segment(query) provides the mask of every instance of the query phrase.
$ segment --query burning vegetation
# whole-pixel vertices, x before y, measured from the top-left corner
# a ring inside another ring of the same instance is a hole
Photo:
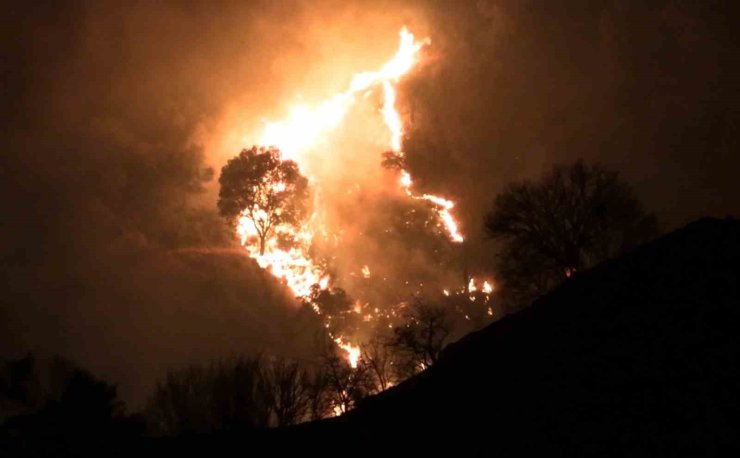
[[[375,373],[380,390],[433,363],[435,356],[450,333],[448,315],[455,312],[471,325],[481,325],[492,316],[490,283],[486,281],[478,285],[474,278],[452,279],[446,268],[464,239],[453,213],[454,202],[442,196],[417,192],[403,152],[404,123],[397,99],[400,81],[420,63],[423,49],[431,44],[430,39],[417,40],[404,26],[396,54],[377,70],[353,75],[347,89],[313,105],[294,106],[285,119],[267,123],[256,142],[245,138],[245,149],[225,165],[220,176],[219,212],[236,231],[245,250],[261,267],[286,284],[305,307],[317,314],[330,344],[341,350],[355,380],[365,370]],[[429,317],[435,318],[428,324],[438,334],[434,348],[418,349],[416,337]],[[402,349],[403,361],[378,360],[380,340]],[[396,364],[395,375],[379,374],[378,367]],[[347,401],[333,406],[336,413],[346,411]],[[375,342],[372,350],[365,349],[362,343]],[[445,289],[451,282],[459,286]]]

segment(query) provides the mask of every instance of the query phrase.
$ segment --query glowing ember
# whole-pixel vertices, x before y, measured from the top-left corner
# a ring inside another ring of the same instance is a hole
[[[362,269],[361,271],[364,278],[370,278],[371,275],[369,267],[366,264]]]

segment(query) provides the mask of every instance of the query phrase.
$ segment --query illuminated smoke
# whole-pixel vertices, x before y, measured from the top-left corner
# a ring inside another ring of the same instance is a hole
[[[403,27],[400,32],[400,42],[396,54],[376,71],[358,73],[351,78],[348,88],[312,106],[302,105],[293,105],[285,119],[267,123],[258,141],[258,145],[278,147],[284,160],[294,160],[304,174],[315,169],[315,158],[308,154],[319,145],[327,136],[341,127],[351,107],[375,90],[381,90],[384,98],[380,112],[389,133],[388,146],[399,157],[403,157],[402,145],[404,132],[402,119],[396,107],[397,82],[419,62],[421,49],[430,44],[430,39],[416,40],[413,34]],[[311,247],[317,234],[326,234],[325,220],[321,211],[321,200],[316,196],[313,213],[300,228],[289,225],[279,225],[265,242],[264,251],[260,246],[258,234],[253,220],[244,213],[238,221],[237,232],[244,247],[257,264],[282,281],[299,297],[308,297],[314,284],[319,284],[321,289],[326,289],[330,282],[330,277],[311,255]],[[406,169],[400,169],[400,185],[405,194],[412,199],[426,202],[437,217],[438,223],[452,242],[459,243],[463,241],[458,225],[451,212],[455,204],[450,200],[430,194],[415,194],[412,190],[412,177]],[[359,347],[349,342],[346,336],[331,337],[344,352],[353,368],[357,366],[360,356]],[[363,279],[370,279],[370,269],[366,264],[361,271]],[[317,314],[322,314],[319,304],[311,303]],[[317,178],[308,173],[309,182],[315,183]],[[287,246],[280,242],[288,238],[292,242]],[[370,320],[379,316],[376,308],[375,316],[368,314]],[[385,314],[389,319],[392,314]]]

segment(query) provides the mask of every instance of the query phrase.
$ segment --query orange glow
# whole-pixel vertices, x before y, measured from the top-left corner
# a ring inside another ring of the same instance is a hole
[[[436,212],[440,219],[440,223],[445,229],[451,241],[459,244],[465,240],[459,230],[458,225],[450,211],[454,206],[454,202],[437,196],[428,194],[416,195],[411,191],[412,181],[411,175],[405,170],[401,170],[399,181],[400,185],[408,196],[417,200],[424,200],[434,204]]]
[[[427,40],[416,41],[413,34],[403,27],[400,32],[399,48],[395,56],[376,71],[359,73],[353,77],[347,90],[335,95],[313,107],[301,105],[292,108],[287,119],[269,123],[265,127],[259,144],[274,146],[281,150],[284,159],[291,159],[302,165],[302,153],[316,144],[321,137],[329,133],[340,125],[351,106],[355,103],[357,95],[377,85],[381,85],[384,89],[385,103],[382,111],[386,122],[390,127],[393,139],[391,143],[400,147],[401,125],[400,117],[395,111],[395,93],[392,84],[405,74],[419,61],[419,51],[431,41]]]
[[[355,103],[357,94],[378,85],[384,89],[385,101],[382,112],[391,133],[391,145],[400,148],[402,125],[400,117],[395,110],[395,91],[392,84],[411,69],[418,61],[420,51],[430,40],[417,41],[404,26],[400,32],[400,41],[397,53],[377,71],[355,74],[350,83],[348,89],[325,100],[314,107],[300,105],[292,107],[287,118],[266,124],[258,144],[276,146],[281,152],[282,158],[294,160],[302,170],[306,168],[305,159],[302,154],[316,144],[318,140],[340,126],[348,110]],[[260,254],[257,230],[249,218],[241,217],[236,228],[242,244],[259,265],[287,284],[297,296],[307,296],[312,285],[319,283],[322,290],[328,286],[329,279],[311,259],[308,253],[314,234],[311,222],[297,231],[289,226],[279,227],[275,230],[272,238],[267,240],[264,254]],[[281,248],[278,243],[279,235],[287,235],[297,242],[296,246],[289,249]],[[366,266],[363,270],[363,276],[369,277],[369,270]]]
[[[410,174],[407,171],[403,170],[401,172],[400,181],[399,179],[400,184],[403,188],[407,189],[407,193],[408,191],[409,193],[408,188],[410,188],[412,181]]]
[[[303,173],[311,172],[312,160],[317,160],[311,154],[330,134],[339,129],[353,106],[373,91],[382,91],[383,99],[380,114],[388,132],[387,142],[392,151],[403,157],[402,147],[404,134],[403,120],[397,109],[397,84],[419,61],[422,48],[430,44],[430,39],[418,40],[404,27],[400,30],[399,45],[394,56],[376,70],[354,74],[344,91],[337,93],[314,105],[299,104],[289,108],[286,118],[266,123],[258,137],[257,145],[273,146],[279,149],[283,160],[294,160]],[[307,297],[316,283],[322,289],[327,289],[332,280],[323,266],[313,259],[311,249],[315,237],[335,236],[325,228],[326,217],[317,209],[298,229],[290,225],[277,225],[265,242],[264,253],[260,253],[260,242],[253,218],[260,218],[259,209],[252,212],[252,219],[242,216],[237,223],[237,231],[244,249],[260,266],[285,283],[298,297]],[[413,180],[408,170],[400,170],[399,185],[408,197],[426,202],[435,213],[439,226],[453,243],[461,243],[464,239],[452,212],[455,202],[432,194],[417,194],[412,191]],[[360,348],[343,336],[330,338],[344,351],[351,366],[356,368],[360,358]],[[362,307],[358,301],[352,310],[367,321],[381,317],[376,306],[374,314],[364,314]],[[311,303],[315,312],[324,317],[324,325],[329,330],[331,317],[323,314],[319,305]],[[361,271],[363,278],[370,279],[370,269],[366,264]],[[274,186],[279,190],[286,185],[279,183]],[[281,240],[291,240],[288,248]],[[310,181],[316,177],[308,176]],[[321,201],[315,196],[315,202]]]
[[[344,340],[340,337],[334,339],[334,341],[340,348],[346,352],[349,363],[352,368],[357,368],[358,363],[360,358],[360,348]]]
[[[323,284],[325,288],[328,284],[328,279],[317,266],[313,264],[306,254],[314,233],[305,227],[298,231],[289,226],[280,226],[275,229],[274,236],[266,240],[264,254],[260,254],[260,247],[258,234],[254,223],[249,217],[243,216],[238,220],[237,231],[242,245],[261,268],[269,270],[274,276],[286,282],[287,286],[291,288],[297,296],[307,296],[310,292],[310,287],[314,284]],[[289,249],[283,249],[278,246],[278,236],[284,232],[289,232],[298,245]]]
[[[482,288],[482,291],[487,294],[488,294],[492,293],[494,288],[493,287],[488,281],[484,281]]]
[[[383,81],[384,99],[384,104],[382,112],[385,122],[391,133],[391,147],[393,151],[400,151],[403,132],[402,123],[399,115],[395,108],[395,103],[396,97],[395,90],[389,81]]]

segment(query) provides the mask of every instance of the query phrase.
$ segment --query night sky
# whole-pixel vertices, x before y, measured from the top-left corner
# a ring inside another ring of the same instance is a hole
[[[454,196],[473,262],[487,269],[495,247],[483,240],[482,219],[498,191],[510,181],[536,177],[554,165],[582,158],[618,170],[667,231],[703,216],[740,215],[738,136],[739,108],[738,34],[732,1],[482,1],[472,2],[167,2],[19,3],[7,6],[0,27],[3,151],[0,157],[0,356],[15,357],[27,351],[62,354],[118,384],[125,399],[137,405],[166,368],[257,349],[300,357],[312,335],[295,316],[294,298],[243,254],[215,209],[218,170],[235,151],[225,147],[229,125],[252,125],[276,115],[297,90],[307,93],[346,84],[344,69],[381,61],[393,47],[401,24],[430,38],[433,44],[421,68],[400,85],[400,101],[410,122],[405,148],[420,187]]]

